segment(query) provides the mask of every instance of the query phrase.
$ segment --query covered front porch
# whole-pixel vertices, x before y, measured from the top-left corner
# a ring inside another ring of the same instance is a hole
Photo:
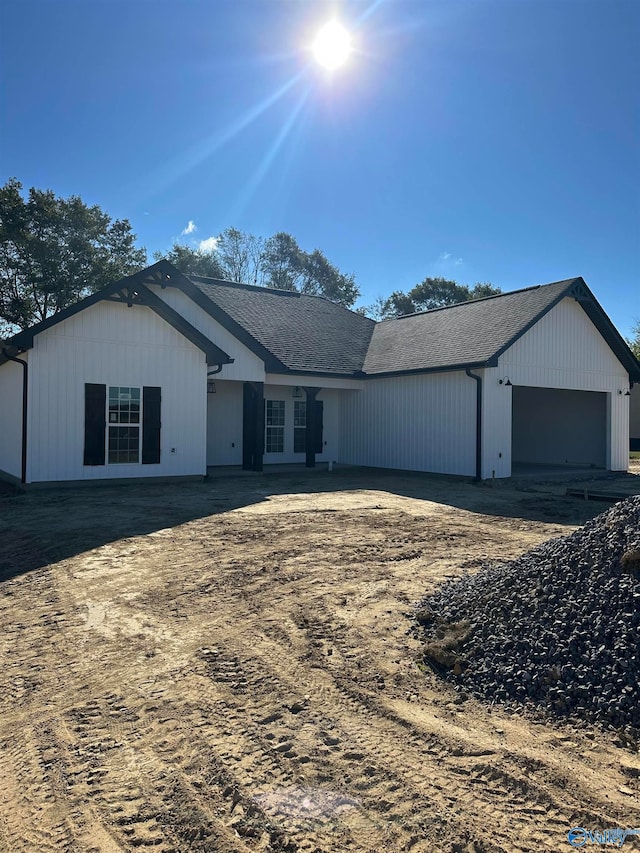
[[[353,389],[322,386],[322,378],[295,377],[300,384],[292,384],[290,378],[274,377],[274,382],[232,381],[211,376],[208,381],[207,396],[207,471],[223,468],[250,471],[262,471],[264,466],[289,466],[296,465],[312,468],[321,463],[324,467],[339,460],[341,451],[340,419],[341,401],[344,394],[353,393]]]

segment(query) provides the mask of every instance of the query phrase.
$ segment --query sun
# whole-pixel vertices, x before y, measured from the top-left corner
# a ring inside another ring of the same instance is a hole
[[[334,20],[324,25],[317,34],[312,46],[313,53],[318,63],[330,71],[342,66],[347,60],[352,50],[352,39],[348,31],[338,21]]]

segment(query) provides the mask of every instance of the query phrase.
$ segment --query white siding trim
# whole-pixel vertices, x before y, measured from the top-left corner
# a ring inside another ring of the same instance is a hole
[[[265,380],[265,384],[294,387],[299,386],[316,387],[320,387],[324,389],[340,389],[359,390],[364,387],[365,381],[356,379],[337,377],[319,376],[296,374],[278,374],[266,373]]]
[[[264,453],[263,465],[276,464],[305,463],[305,453],[294,453],[294,406],[295,400],[292,396],[292,386],[278,385],[265,385],[264,392],[265,401],[270,400],[283,400],[285,405],[284,452],[280,453]],[[323,401],[323,452],[316,454],[316,461],[336,461],[340,451],[340,409],[345,393],[338,390],[323,388],[317,396],[318,400]],[[303,393],[300,401],[307,400]]]
[[[509,477],[511,473],[512,394],[509,386],[498,381],[508,378],[512,385],[548,388],[606,392],[609,396],[607,467],[613,470],[628,470],[629,429],[628,398],[618,392],[628,387],[629,375],[577,301],[566,297],[517,341],[499,358],[498,367],[477,371],[483,375],[483,436],[482,477]]]
[[[247,347],[198,305],[180,289],[173,287],[162,288],[158,286],[149,286],[154,293],[180,314],[234,360],[233,364],[224,365],[219,375],[219,379],[264,382],[265,378],[264,362]]]
[[[476,422],[476,383],[462,371],[366,380],[361,391],[344,392],[341,421],[342,449],[339,461],[349,464],[472,476],[475,472]]]
[[[21,480],[22,472],[22,419],[24,368],[20,365],[13,362],[8,362],[0,366],[0,470]],[[28,352],[18,356],[22,360],[28,362]]]
[[[133,307],[102,301],[38,334],[30,351],[29,448],[28,482],[204,475],[206,471],[206,366],[204,354],[150,309],[142,306]],[[98,466],[83,466],[84,432],[84,383],[97,383],[106,385],[159,386],[162,390],[161,460],[159,464],[117,464]]]

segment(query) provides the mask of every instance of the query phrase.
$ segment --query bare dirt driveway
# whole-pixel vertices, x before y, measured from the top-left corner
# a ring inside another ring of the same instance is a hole
[[[484,559],[510,559],[549,537],[565,534],[606,506],[563,497],[565,484],[491,487],[427,477],[342,470],[207,480],[202,484],[84,489],[0,494],[0,641],[2,648],[0,736],[0,851],[23,853],[155,850],[160,851],[449,851],[461,853],[571,850],[566,831],[577,825],[593,830],[640,827],[640,757],[616,744],[615,736],[582,726],[546,723],[463,698],[420,666],[420,646],[409,632],[411,604],[448,577],[477,568]],[[640,849],[639,839],[630,837],[625,848]]]

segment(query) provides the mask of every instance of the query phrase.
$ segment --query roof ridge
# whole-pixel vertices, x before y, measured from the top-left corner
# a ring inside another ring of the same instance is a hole
[[[311,298],[319,299],[331,305],[334,305],[352,314],[370,321],[375,324],[376,321],[359,311],[334,301],[324,294],[313,294],[295,290],[291,291],[285,289],[275,288],[259,285],[254,285],[197,275],[186,276],[195,284],[195,280],[207,284],[216,284],[229,287],[240,288],[253,291],[273,293],[278,295]]]
[[[280,295],[298,297],[305,295],[298,291],[288,290],[280,288],[274,288],[260,285],[237,282],[205,276],[190,274],[185,274],[186,277],[195,284],[197,280],[205,284],[215,284],[224,286],[261,292],[268,292]]]
[[[544,284],[540,284],[492,295],[488,296],[471,299],[449,305],[424,310],[401,315],[397,317],[386,318],[377,322],[387,322],[405,319],[412,317],[419,316],[461,307],[462,306],[491,300],[548,287],[557,285],[573,283],[582,277],[578,276],[570,278]]]

